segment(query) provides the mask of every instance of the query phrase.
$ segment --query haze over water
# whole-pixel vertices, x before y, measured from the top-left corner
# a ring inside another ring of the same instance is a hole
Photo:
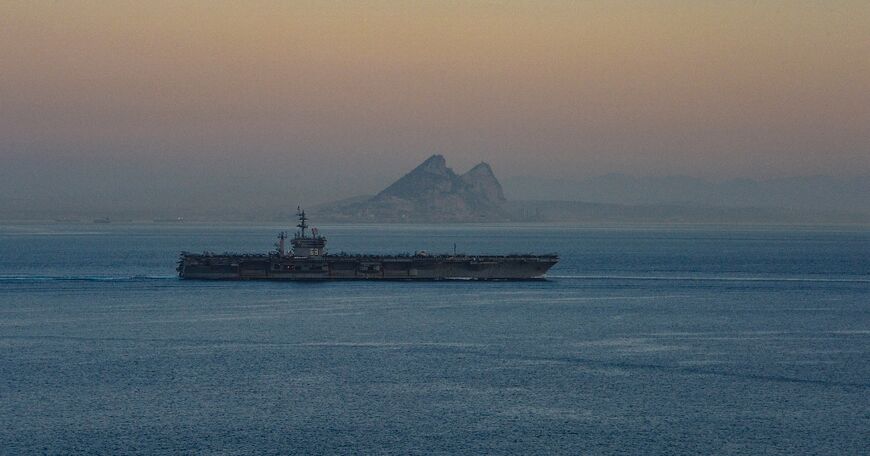
[[[433,153],[443,153],[458,170],[489,161],[500,177],[527,176],[576,179],[615,172],[659,176],[681,174],[712,179],[757,178],[823,174],[838,177],[870,174],[870,5],[865,1],[744,1],[547,2],[519,1],[433,1],[291,2],[75,2],[4,1],[0,7],[0,139],[0,188],[6,196],[3,206],[106,210],[130,206],[179,212],[204,207],[228,210],[255,206],[263,213],[289,198],[291,207],[376,192]]]

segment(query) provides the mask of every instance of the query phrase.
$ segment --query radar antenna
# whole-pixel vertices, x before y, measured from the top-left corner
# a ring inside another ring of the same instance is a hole
[[[300,206],[297,206],[297,215],[299,219],[299,224],[296,225],[300,230],[298,236],[304,238],[306,237],[305,231],[308,226],[307,223],[307,218],[304,210],[302,210]]]

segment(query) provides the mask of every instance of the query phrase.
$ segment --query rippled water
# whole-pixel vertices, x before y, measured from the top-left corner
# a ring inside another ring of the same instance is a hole
[[[418,250],[493,253],[558,251],[562,258],[546,282],[200,282],[176,280],[174,268],[178,250],[266,251],[279,226],[189,225],[0,225],[0,453],[258,453],[367,453],[798,454],[866,454],[870,436],[870,231],[858,229],[829,230],[694,228],[356,226],[323,227],[333,250],[394,253]]]

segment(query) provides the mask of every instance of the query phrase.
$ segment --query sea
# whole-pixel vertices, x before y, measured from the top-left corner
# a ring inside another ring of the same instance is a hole
[[[109,223],[0,223],[0,454],[585,454],[870,455],[870,229],[862,227],[529,225],[322,225],[331,252],[404,253],[418,251],[482,253],[559,253],[560,261],[543,281],[505,282],[215,282],[178,280],[175,269],[179,251],[264,252],[272,248],[281,223]]]

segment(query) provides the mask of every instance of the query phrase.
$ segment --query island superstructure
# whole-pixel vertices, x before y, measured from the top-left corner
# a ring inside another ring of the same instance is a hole
[[[531,254],[491,255],[442,254],[435,255],[424,252],[402,255],[350,254],[328,254],[326,248],[327,239],[314,228],[308,228],[308,219],[304,211],[299,209],[297,213],[299,220],[298,229],[290,241],[293,250],[286,251],[286,232],[279,233],[276,251],[262,254],[204,253],[197,254],[186,252],[181,253],[177,269],[180,277],[186,279],[239,280],[333,280],[350,279],[373,280],[436,280],[457,279],[480,280],[519,280],[544,279],[547,271],[558,262],[558,254],[535,255]]]

